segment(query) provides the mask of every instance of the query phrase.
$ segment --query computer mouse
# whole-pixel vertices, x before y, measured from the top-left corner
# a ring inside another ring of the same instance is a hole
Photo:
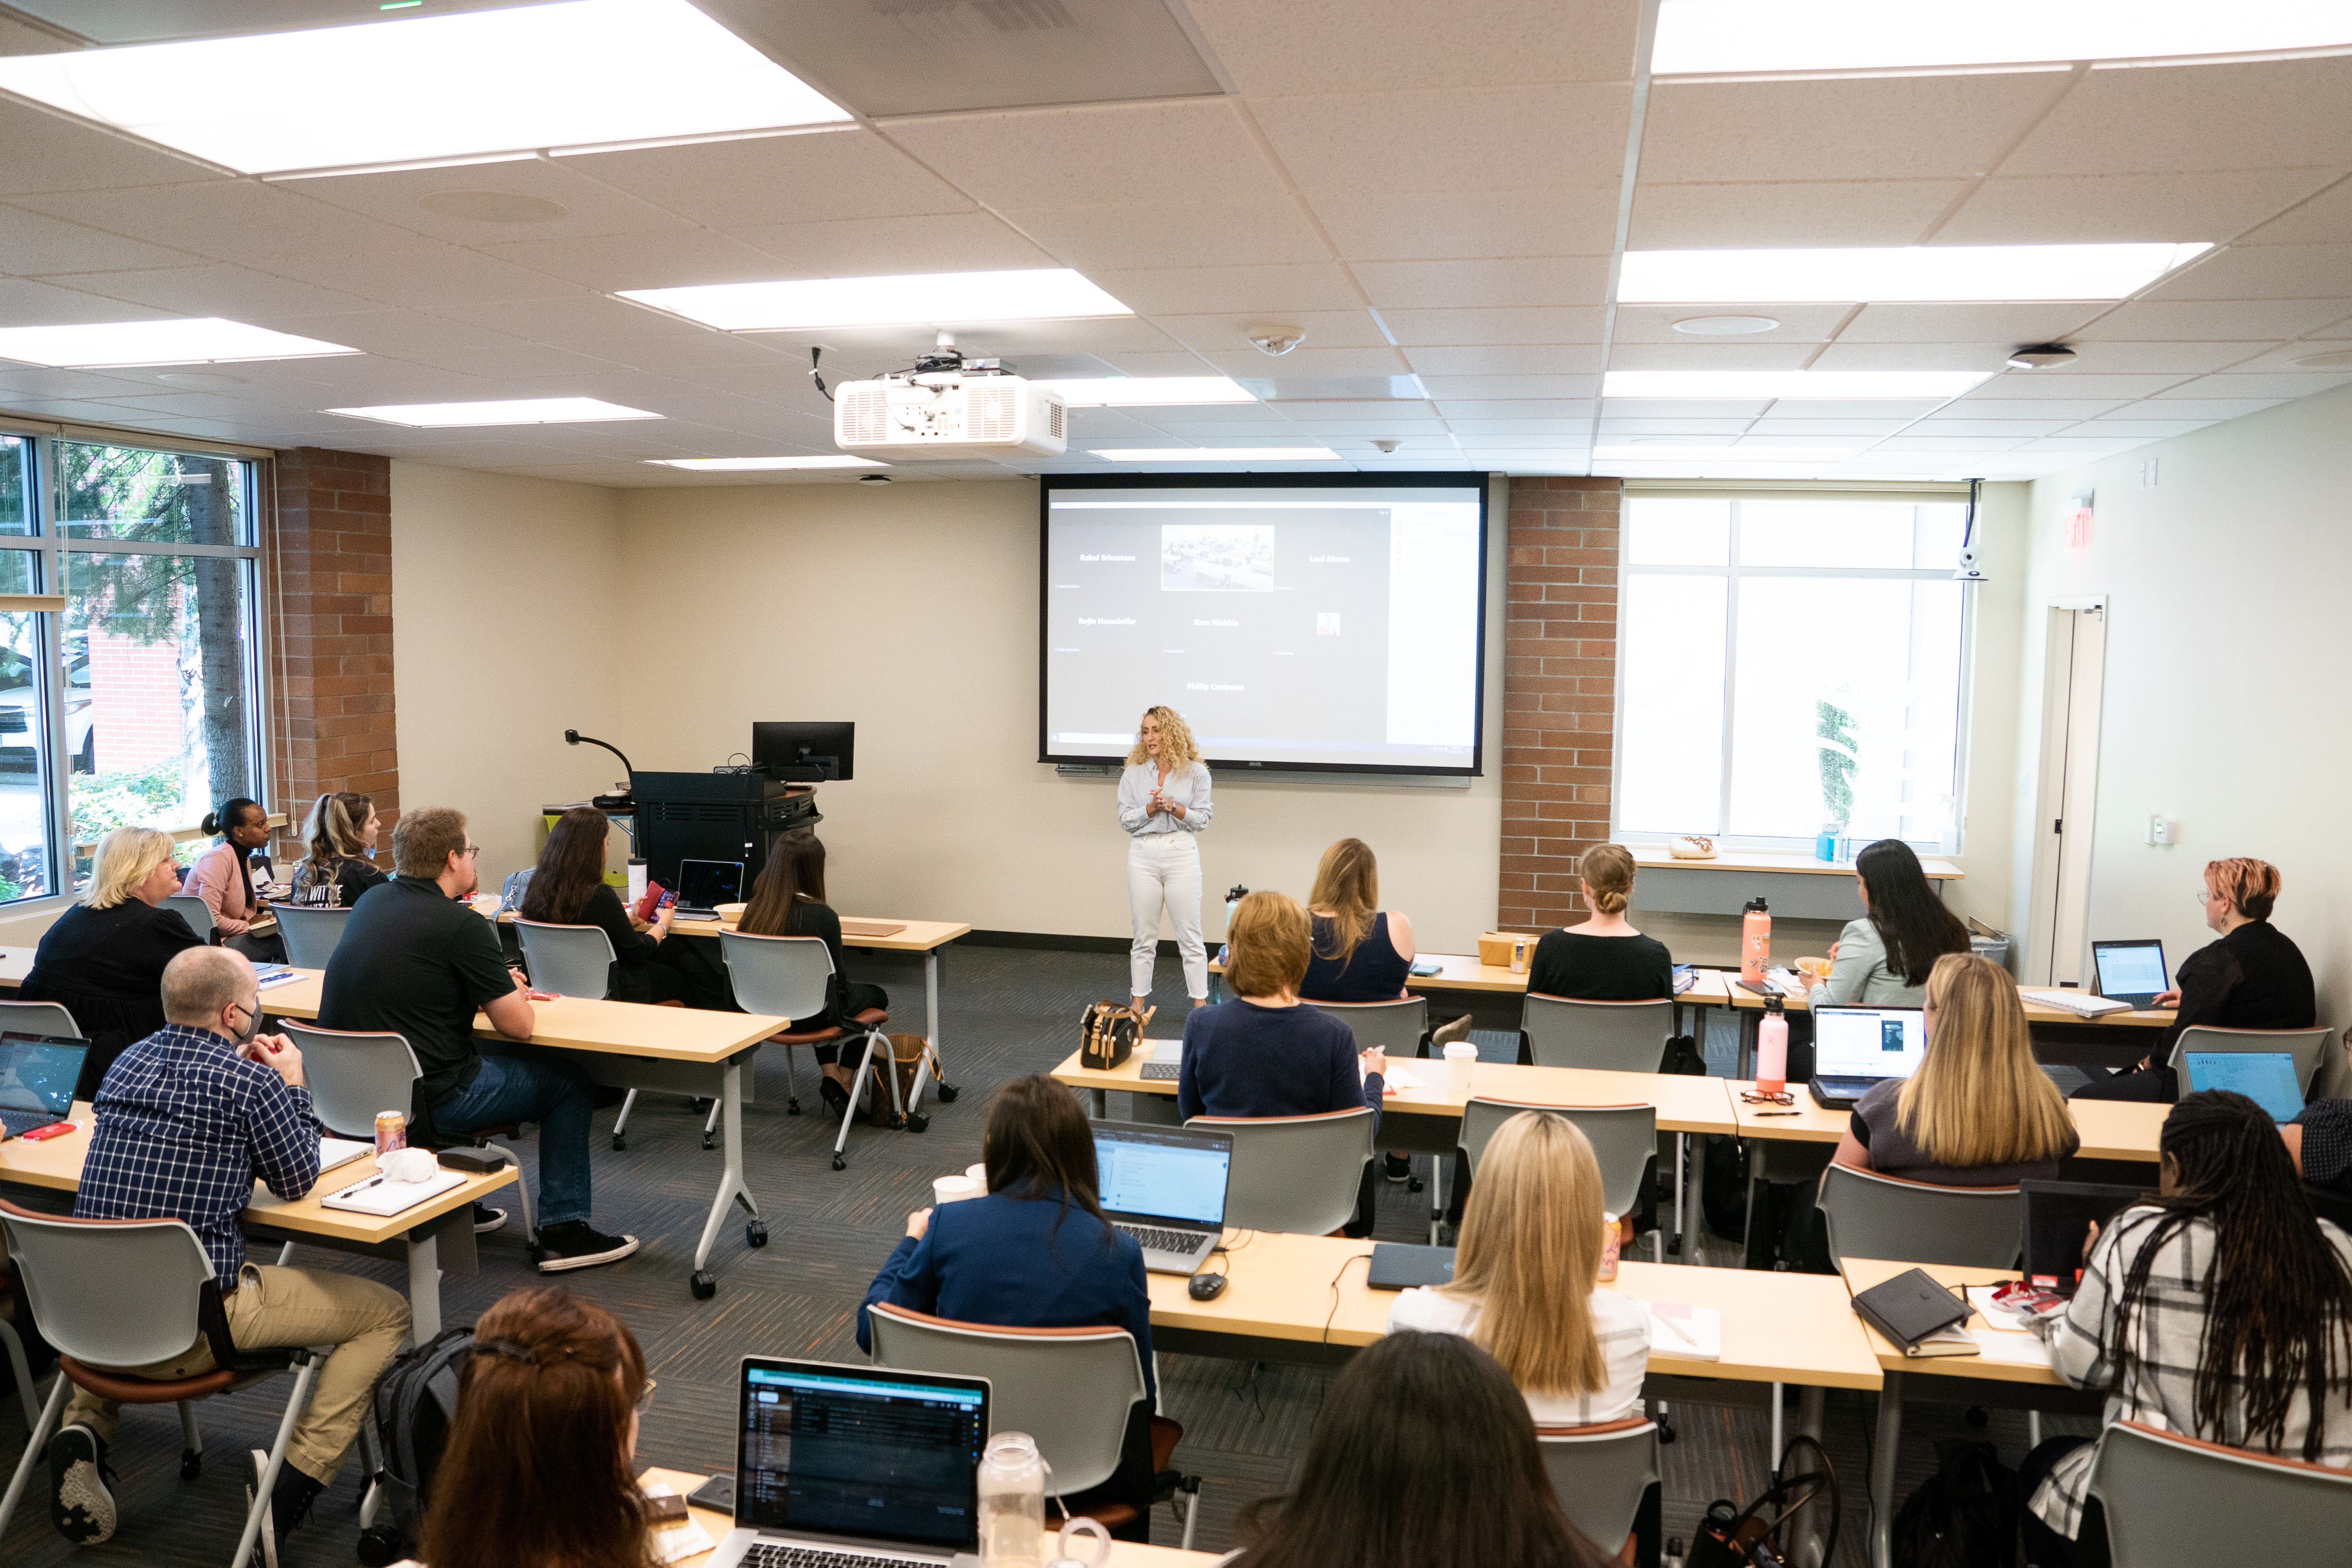
[[[1192,1299],[1202,1301],[1212,1300],[1222,1293],[1227,1283],[1227,1276],[1223,1273],[1200,1273],[1192,1277],[1188,1289]]]

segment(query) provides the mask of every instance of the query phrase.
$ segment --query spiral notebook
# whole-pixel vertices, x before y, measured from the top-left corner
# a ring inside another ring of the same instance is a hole
[[[462,1184],[467,1178],[463,1173],[438,1169],[431,1178],[422,1183],[396,1182],[376,1175],[321,1197],[321,1207],[385,1216],[402,1213]]]

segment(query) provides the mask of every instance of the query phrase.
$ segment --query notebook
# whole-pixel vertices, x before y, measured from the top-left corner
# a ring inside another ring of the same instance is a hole
[[[467,1178],[463,1173],[437,1169],[433,1177],[422,1183],[394,1182],[374,1174],[320,1198],[321,1207],[385,1216],[402,1213],[462,1184]]]
[[[2094,942],[2093,952],[2096,987],[2101,996],[2127,1003],[2135,1009],[2149,1007],[2157,995],[2169,989],[2161,943],[2157,938]]]
[[[2232,1090],[2254,1100],[2275,1122],[2290,1121],[2304,1110],[2305,1100],[2293,1054],[2284,1052],[2231,1052],[2190,1050],[2181,1053],[2189,1092],[2214,1089]]]
[[[1377,1242],[1370,1257],[1366,1283],[1370,1289],[1392,1290],[1446,1285],[1453,1280],[1456,1254],[1454,1247]]]
[[[2096,1017],[2111,1014],[2135,1010],[2138,1004],[2125,1000],[2096,996],[2082,991],[2058,988],[2021,989],[2019,994],[2022,1002],[2070,1012],[2084,1017]]]
[[[869,938],[882,938],[891,936],[907,929],[907,922],[897,922],[869,919],[844,918],[839,921],[845,936],[858,936]]]
[[[1651,1321],[1651,1346],[1655,1353],[1688,1359],[1720,1361],[1722,1352],[1722,1326],[1720,1310],[1678,1303],[1644,1300]]]
[[[1915,1268],[1852,1298],[1853,1310],[1908,1357],[1979,1353],[1979,1348],[1963,1330],[1971,1311],[1966,1301],[1931,1278],[1924,1269]]]
[[[1098,1120],[1092,1123],[1101,1208],[1114,1228],[1139,1243],[1147,1270],[1190,1276],[1206,1260],[1222,1237],[1233,1146],[1231,1133]]]

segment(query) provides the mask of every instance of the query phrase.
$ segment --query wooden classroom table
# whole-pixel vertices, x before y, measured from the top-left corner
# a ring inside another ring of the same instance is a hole
[[[2081,1141],[2076,1158],[2154,1163],[2158,1159],[2158,1139],[2163,1122],[2173,1108],[2168,1104],[2071,1100],[2066,1103]],[[1755,1090],[1753,1080],[1724,1080],[1738,1133],[1748,1139],[1835,1143],[1851,1123],[1851,1111],[1821,1109],[1803,1085],[1792,1085],[1795,1100],[1792,1106],[1751,1105],[1740,1099],[1741,1092]]]
[[[424,1343],[441,1331],[439,1281],[446,1264],[451,1272],[472,1273],[475,1266],[475,1239],[471,1220],[471,1205],[520,1177],[512,1164],[485,1174],[469,1174],[457,1185],[395,1215],[379,1216],[322,1207],[319,1198],[361,1178],[365,1162],[354,1161],[324,1173],[310,1195],[289,1202],[279,1200],[257,1181],[243,1225],[249,1237],[298,1240],[335,1249],[380,1257],[395,1242],[404,1245],[415,1343]],[[77,1100],[70,1113],[76,1131],[35,1142],[15,1138],[0,1143],[0,1184],[76,1193],[95,1125],[91,1104]]]
[[[671,1007],[564,996],[533,1004],[535,1025],[530,1046],[583,1052],[593,1080],[614,1086],[717,1098],[725,1164],[694,1258],[690,1286],[698,1300],[715,1293],[716,1279],[705,1267],[730,1205],[739,1202],[749,1215],[745,1238],[751,1247],[765,1246],[768,1235],[744,1175],[741,1132],[744,1067],[761,1041],[789,1026],[789,1020],[770,1016]],[[308,1020],[317,1018],[324,972],[296,969],[297,979],[263,989],[259,1004],[264,1014]],[[484,1016],[477,1014],[474,1035],[480,1041],[510,1044]]]
[[[1460,991],[1486,994],[1524,995],[1528,988],[1528,975],[1503,966],[1485,964],[1476,954],[1418,953],[1415,962],[1436,961],[1442,967],[1434,976],[1409,975],[1405,991],[1416,994],[1426,991]],[[1688,1006],[1698,1017],[1697,1030],[1704,1040],[1704,1013],[1707,1007],[1727,1005],[1725,976],[1721,971],[1696,969],[1696,981],[1688,991],[1675,994],[1675,1032],[1683,1032],[1682,1009]],[[1208,966],[1213,976],[1222,978],[1225,966],[1213,959]]]
[[[2176,1017],[2172,1009],[2147,1009],[2108,1014],[2094,1018],[2027,999],[2022,1005],[2037,1046],[2054,1038],[2078,1047],[2088,1040],[2095,1047],[2080,1060],[2110,1066],[2128,1066],[2154,1043],[2140,1032],[2168,1027]],[[1764,1011],[1766,998],[1732,982],[1737,972],[1722,972],[1727,1002],[1741,1024],[1736,1076],[1747,1076],[1757,1029]],[[1783,994],[1784,1010],[1791,1014],[1809,1013],[1810,1005],[1805,993]],[[2070,1053],[2059,1052],[2046,1056],[2037,1049],[2042,1059],[2064,1059]]]

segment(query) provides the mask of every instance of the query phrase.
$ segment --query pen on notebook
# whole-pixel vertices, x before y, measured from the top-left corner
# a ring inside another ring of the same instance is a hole
[[[1801,1110],[1767,1110],[1753,1112],[1755,1116],[1759,1118],[1768,1117],[1792,1117],[1803,1114]]]
[[[1658,1313],[1653,1309],[1652,1321],[1665,1328],[1686,1344],[1695,1349],[1699,1348],[1697,1342],[1670,1319]]]

